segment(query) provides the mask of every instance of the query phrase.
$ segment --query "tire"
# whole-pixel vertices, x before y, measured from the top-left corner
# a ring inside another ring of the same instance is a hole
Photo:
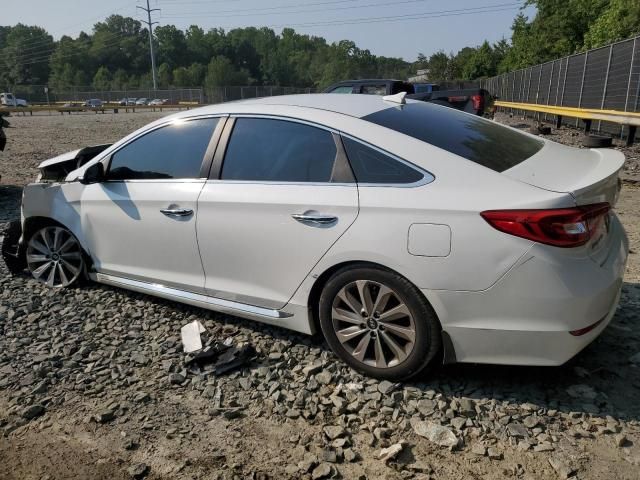
[[[5,228],[2,233],[3,238],[1,251],[2,257],[9,271],[13,275],[17,275],[24,271],[26,267],[26,262],[23,250],[22,252],[19,245],[19,240],[22,233],[21,224],[20,220],[13,220]]]
[[[584,147],[593,148],[610,148],[612,145],[612,138],[607,136],[589,135],[585,135],[582,143]]]
[[[331,349],[346,363],[355,370],[372,377],[394,381],[405,380],[420,373],[442,353],[441,328],[434,311],[418,289],[402,276],[378,267],[362,265],[346,267],[335,273],[325,285],[319,300],[319,315],[322,332]],[[364,303],[374,307],[379,301],[382,306],[372,311],[356,312]],[[359,302],[364,294],[366,301]]]
[[[34,231],[26,243],[26,261],[27,267],[34,279],[53,288],[64,288],[77,286],[85,280],[86,265],[84,252],[77,238],[67,229],[59,225],[46,225]]]

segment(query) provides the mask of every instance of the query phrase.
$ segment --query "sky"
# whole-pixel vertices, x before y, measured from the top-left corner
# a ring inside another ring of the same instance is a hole
[[[221,27],[227,30],[237,27],[256,26],[269,26],[279,33],[285,27],[293,27],[297,32],[325,37],[330,42],[344,39],[353,40],[359,48],[369,50],[376,55],[399,57],[412,62],[420,52],[428,56],[436,51],[455,52],[466,46],[477,46],[485,40],[495,42],[503,38],[510,39],[510,27],[523,1],[512,0],[362,0],[149,0],[151,8],[161,9],[152,13],[152,19],[162,25],[174,24],[183,30],[194,23],[205,29]],[[2,0],[1,25],[12,25],[19,23],[42,26],[57,39],[63,35],[75,36],[81,31],[90,32],[93,24],[114,13],[146,21],[147,14],[135,6],[146,6],[146,0]],[[525,15],[532,16],[535,11],[531,6],[524,10]]]

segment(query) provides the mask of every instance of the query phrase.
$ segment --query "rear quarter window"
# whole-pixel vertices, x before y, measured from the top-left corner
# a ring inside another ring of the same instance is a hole
[[[539,140],[480,117],[458,111],[452,108],[420,102],[410,102],[405,105],[387,108],[361,118],[362,119],[394,130],[425,142],[498,172],[507,170],[522,162],[539,151],[545,143]]]

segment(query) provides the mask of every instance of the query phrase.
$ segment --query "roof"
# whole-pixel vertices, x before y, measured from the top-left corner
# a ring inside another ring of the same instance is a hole
[[[383,96],[373,95],[365,95],[329,94],[324,93],[320,94],[310,94],[288,95],[267,97],[237,101],[203,108],[203,110],[211,109],[217,112],[224,110],[228,113],[233,113],[234,107],[238,106],[265,105],[274,105],[298,107],[328,111],[358,118],[363,117],[387,108],[392,108],[397,105],[383,100]]]

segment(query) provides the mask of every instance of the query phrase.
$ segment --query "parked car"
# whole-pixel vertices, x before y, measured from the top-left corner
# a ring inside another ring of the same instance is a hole
[[[398,80],[376,79],[367,79],[365,80],[351,80],[338,83],[327,88],[323,93],[346,93],[363,94],[392,95],[402,92],[406,92],[409,98],[422,101],[434,103],[482,116],[489,111],[492,101],[490,93],[483,89],[454,89],[440,90],[440,86],[433,84],[413,84]]]
[[[86,101],[85,101],[83,105],[84,107],[92,109],[98,109],[103,107],[103,102],[99,99],[90,99]]]
[[[149,105],[155,106],[164,105],[168,103],[170,101],[167,99],[155,99],[150,102],[149,101]]]
[[[123,98],[119,101],[119,105],[122,106],[131,106],[136,104],[136,99],[134,98]]]
[[[0,105],[7,107],[27,107],[28,105],[27,100],[18,98],[13,94],[5,92],[0,94]]]
[[[40,164],[40,178],[23,189],[21,235],[5,239],[2,251],[12,272],[26,266],[35,280],[54,288],[73,286],[86,276],[94,281],[244,317],[306,333],[320,330],[333,350],[351,367],[370,376],[395,380],[407,379],[439,361],[559,366],[592,342],[609,324],[618,303],[629,245],[614,208],[619,192],[618,175],[625,159],[621,152],[609,149],[575,149],[442,106],[396,97],[315,94],[265,98],[213,105],[165,117],[112,144],[63,154]]]
[[[145,98],[140,98],[134,103],[137,105],[148,105],[149,103],[149,99]]]

